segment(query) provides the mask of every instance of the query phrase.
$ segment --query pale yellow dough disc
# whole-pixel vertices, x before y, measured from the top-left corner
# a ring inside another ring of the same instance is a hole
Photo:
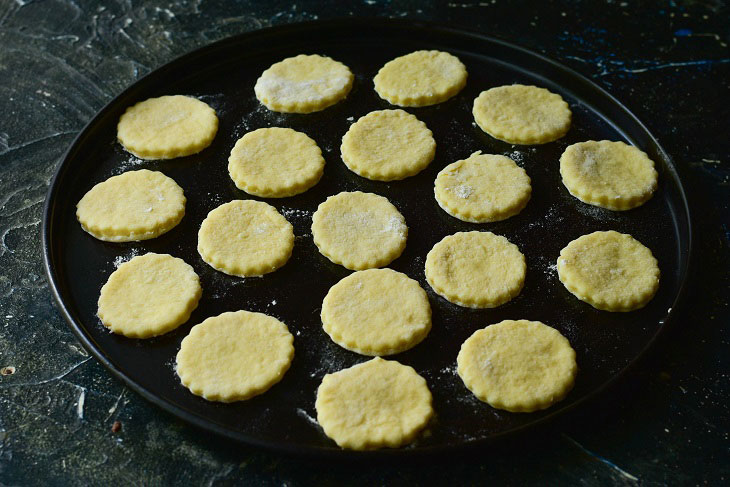
[[[101,289],[97,314],[103,324],[113,332],[132,338],[147,338],[167,333],[187,321],[192,311],[196,308],[202,292],[198,277],[193,268],[181,259],[165,254],[149,253],[135,257],[121,265],[114,271]]]
[[[186,200],[181,187],[172,179],[159,172],[144,170],[130,171],[111,177],[105,181],[96,185],[84,195],[77,205],[76,217],[85,231],[100,240],[115,242],[137,241],[154,238],[170,230],[178,224],[184,216]]]
[[[445,237],[433,247],[427,255],[425,266],[425,273],[428,282],[434,291],[452,303],[471,308],[492,308],[505,303],[519,294],[524,284],[526,269],[525,258],[516,245],[512,244],[504,237],[488,232],[461,232]]]
[[[506,320],[475,332],[463,343],[457,358],[457,370],[465,385],[479,399],[495,408],[515,412],[529,412],[544,409],[563,399],[572,388],[577,371],[575,353],[568,340],[556,330],[540,322],[523,320]]]
[[[579,299],[598,309],[609,311],[630,311],[644,307],[656,293],[659,285],[660,270],[651,251],[631,236],[613,231],[600,231],[579,237],[568,244],[561,252],[557,262],[557,267],[559,278],[566,288]]]
[[[560,158],[560,171],[563,183],[572,195],[586,203],[614,210],[627,210],[641,205],[650,199],[657,187],[657,172],[654,167],[654,163],[646,154],[635,147],[623,143],[603,140],[582,142],[568,146]]]
[[[349,68],[343,64],[328,57],[317,55],[298,55],[276,63],[262,73],[255,85],[254,90],[257,97],[268,109],[279,112],[309,113],[322,110],[345,98],[351,89],[354,77]]]
[[[543,88],[516,84],[492,88],[483,92],[474,100],[473,113],[476,122],[480,128],[495,138],[514,144],[542,144],[556,140],[564,136],[570,128],[572,114],[568,105],[561,96]]]
[[[128,108],[119,121],[117,128],[117,138],[125,149],[136,156],[145,159],[169,159],[198,153],[210,145],[216,135],[218,127],[218,119],[214,110],[204,102],[188,96],[175,95],[148,99]]]
[[[431,132],[424,123],[411,114],[402,110],[382,110],[372,112],[362,117],[354,123],[343,137],[341,147],[342,159],[349,169],[361,176],[369,179],[385,181],[398,180],[415,175],[426,167],[434,158],[436,145]]]
[[[325,375],[318,389],[316,401],[317,419],[326,434],[342,448],[356,450],[370,450],[385,447],[395,448],[411,442],[433,416],[432,397],[425,380],[411,367],[377,357],[371,360],[337,372]]]
[[[193,393],[210,401],[228,402],[245,400],[263,393],[282,379],[289,368],[294,355],[293,337],[284,323],[268,315],[246,311],[224,313],[207,319],[192,328],[189,335],[183,339],[176,360],[176,371],[183,385]]]
[[[414,107],[433,105],[444,101],[454,96],[465,86],[467,78],[467,72],[465,67],[457,57],[445,52],[421,50],[394,59],[385,64],[378,72],[374,78],[375,89],[380,97],[393,104],[401,106]]]
[[[227,274],[242,277],[260,276],[274,271],[284,265],[291,255],[294,244],[293,227],[274,207],[266,203],[250,200],[235,200],[217,207],[209,213],[202,223],[198,235],[198,251],[204,261],[216,269]]]
[[[322,303],[321,318],[325,332],[340,346],[364,355],[388,355],[402,352],[413,347],[422,341],[431,329],[431,311],[427,295],[417,282],[406,275],[390,269],[372,269],[353,273],[341,280],[330,289]]]
[[[288,128],[271,127],[259,129],[248,133],[238,140],[230,154],[228,168],[229,174],[238,188],[250,194],[262,197],[285,197],[302,193],[316,184],[320,179],[323,173],[325,162],[320,149],[314,141],[306,135]]]
[[[312,219],[312,229],[313,239],[320,252],[331,261],[352,270],[362,270],[387,265],[401,254],[405,248],[408,230],[405,220],[398,210],[384,197],[370,193],[358,192],[344,192],[328,197],[326,201],[320,204]]]
[[[524,170],[515,164],[512,159],[499,155],[483,154],[479,151],[472,154],[469,158],[452,163],[440,171],[435,181],[434,191],[437,202],[447,213],[461,220],[476,223],[483,223],[503,220],[517,214],[525,207],[531,196],[531,180]]]

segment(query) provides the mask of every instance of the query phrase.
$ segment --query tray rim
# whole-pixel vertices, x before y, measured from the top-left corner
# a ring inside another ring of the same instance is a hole
[[[375,17],[346,17],[300,22],[263,28],[233,35],[191,50],[161,65],[133,82],[103,106],[81,130],[60,159],[47,191],[42,214],[41,247],[45,275],[57,307],[82,346],[111,373],[143,398],[179,419],[197,428],[249,446],[297,456],[323,458],[327,457],[366,460],[389,458],[420,457],[474,449],[521,434],[553,422],[596,398],[627,375],[646,355],[676,316],[676,311],[686,298],[694,256],[694,225],[688,197],[676,166],[671,158],[653,134],[624,104],[595,82],[577,71],[542,54],[517,44],[456,25],[429,21]],[[69,168],[69,161],[90,131],[113,110],[118,100],[133,91],[138,84],[143,84],[172,66],[242,41],[283,35],[292,36],[315,28],[330,29],[347,26],[351,28],[365,28],[375,26],[386,29],[401,28],[435,31],[446,35],[475,38],[480,41],[496,44],[533,58],[583,83],[609,101],[647,136],[647,140],[664,160],[664,165],[680,197],[682,210],[687,223],[686,236],[687,241],[684,265],[680,270],[679,287],[669,312],[655,333],[637,355],[622,369],[595,389],[569,405],[556,410],[533,422],[477,440],[470,441],[455,445],[439,445],[415,448],[406,447],[368,451],[354,451],[314,446],[303,447],[285,443],[263,440],[237,433],[187,411],[160,398],[128,377],[98,350],[74,318],[61,297],[58,272],[55,268],[50,244],[52,237],[51,225],[55,204],[58,199],[58,181]]]

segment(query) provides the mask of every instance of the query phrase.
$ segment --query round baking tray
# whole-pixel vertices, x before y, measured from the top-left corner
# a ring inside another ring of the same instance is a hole
[[[488,442],[542,423],[596,394],[628,369],[652,343],[675,309],[688,274],[691,239],[690,217],[682,184],[670,159],[644,125],[616,99],[579,74],[536,53],[483,35],[421,22],[349,19],[289,25],[235,36],[194,51],[150,73],[115,98],[85,127],[67,152],[50,187],[44,211],[42,242],[47,275],[59,308],[84,346],[108,369],[146,399],[198,427],[250,444],[284,451],[334,455],[406,455],[447,450]],[[319,255],[310,235],[311,214],[328,195],[354,189],[385,195],[402,212],[410,229],[405,252],[389,266],[418,280],[428,293],[433,312],[433,331],[414,349],[389,357],[414,367],[426,380],[433,393],[436,416],[420,439],[402,449],[363,453],[343,452],[318,428],[314,406],[316,390],[324,375],[369,359],[336,346],[323,331],[319,319],[320,304],[329,287],[351,272]],[[236,188],[227,173],[227,157],[235,141],[248,131],[267,126],[290,127],[310,135],[321,147],[327,163],[323,178],[313,189],[291,198],[267,199],[293,224],[297,238],[292,258],[282,269],[261,278],[240,279],[219,273],[203,262],[196,251],[198,226],[210,210],[229,200],[252,198]],[[340,140],[352,122],[372,110],[395,108],[376,96],[371,79],[387,60],[419,49],[438,49],[457,55],[470,72],[466,88],[454,98],[432,107],[406,109],[428,124],[438,145],[435,159],[422,173],[402,181],[376,182],[361,178],[346,169],[339,156]],[[505,319],[538,319],[561,331],[576,349],[579,371],[575,386],[566,399],[544,411],[526,414],[499,411],[475,399],[456,374],[455,359],[461,344],[473,331]],[[183,388],[174,372],[174,360],[181,341],[193,326],[209,316],[240,309],[264,312],[285,321],[295,338],[295,359],[282,381],[264,394],[244,402],[225,404],[205,401]],[[183,257],[200,275],[204,296],[188,322],[169,334],[148,340],[133,340],[109,333],[95,315],[99,290],[120,261],[150,251]],[[662,274],[659,292],[645,308],[629,313],[603,313],[576,299],[559,282],[554,265],[561,248],[582,234],[610,229],[630,234],[649,247],[658,259]],[[455,306],[436,295],[426,283],[423,269],[426,252],[445,235],[472,230],[486,230],[505,236],[525,253],[528,266],[525,288],[517,298],[496,309],[476,310]],[[148,241],[118,244],[101,242],[83,232],[75,217],[75,203],[94,185],[120,172],[144,168],[161,171],[181,184],[187,198],[186,216],[176,228],[161,237]],[[571,196],[561,184],[557,160],[567,145],[591,139],[623,140],[645,150],[658,166],[660,187],[644,206],[625,212],[613,212],[584,204]],[[433,181],[439,169],[478,150],[511,156],[532,177],[533,197],[522,213],[505,221],[482,225],[462,222],[441,211],[433,196]],[[173,160],[141,161],[126,153],[116,141],[116,122],[126,108],[140,100],[169,93],[196,96],[216,109],[221,125],[213,145],[196,155]],[[472,101],[483,89],[511,83],[536,84],[562,95],[573,111],[573,125],[566,137],[543,146],[515,146],[493,139],[472,123]],[[256,100],[252,89],[259,74],[276,61],[302,53],[325,54],[348,65],[357,78],[347,100],[314,114],[282,114],[269,111]]]

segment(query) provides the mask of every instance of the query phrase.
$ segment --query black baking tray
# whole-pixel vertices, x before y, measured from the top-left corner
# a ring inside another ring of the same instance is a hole
[[[410,229],[405,252],[389,266],[419,281],[428,294],[433,312],[433,329],[425,340],[411,350],[389,357],[414,367],[426,380],[433,394],[436,416],[423,436],[405,448],[366,453],[370,455],[408,455],[479,445],[536,426],[593,396],[629,369],[654,340],[673,314],[688,275],[691,246],[690,216],[682,184],[670,159],[644,125],[618,101],[583,76],[534,52],[479,34],[422,22],[351,19],[305,23],[267,29],[225,39],[181,57],[139,80],[102,109],[75,140],[57,171],[46,200],[42,239],[47,276],[60,309],[83,345],[115,375],[148,400],[191,424],[245,443],[284,451],[343,456],[363,454],[341,451],[316,425],[315,394],[323,375],[370,359],[336,346],[322,330],[318,312],[328,288],[351,272],[319,255],[310,233],[311,214],[327,196],[343,191],[361,190],[386,196],[403,214]],[[304,194],[282,199],[268,199],[293,225],[297,236],[292,258],[282,269],[261,278],[242,279],[219,273],[203,262],[196,250],[197,228],[210,210],[230,200],[254,198],[237,189],[227,174],[227,157],[236,140],[248,131],[267,126],[290,127],[310,135],[321,147],[327,163],[322,181]],[[389,59],[420,49],[438,49],[457,55],[470,73],[465,89],[452,99],[432,107],[406,108],[431,128],[437,143],[436,159],[420,174],[402,181],[374,182],[348,171],[339,157],[340,140],[352,122],[372,110],[394,108],[375,94],[371,79]],[[499,411],[477,400],[457,377],[455,362],[460,345],[473,331],[505,319],[538,319],[561,331],[576,349],[579,371],[574,389],[563,401],[544,411],[526,414]],[[243,402],[228,404],[208,402],[186,391],[174,373],[174,357],[191,327],[209,316],[241,309],[263,312],[283,320],[295,336],[295,359],[282,381],[262,395]],[[99,290],[120,261],[148,251],[173,254],[192,265],[201,278],[203,297],[188,322],[169,334],[152,339],[134,340],[109,333],[95,315]],[[662,274],[658,293],[644,309],[628,313],[601,312],[574,298],[559,282],[554,265],[561,248],[584,233],[610,229],[630,234],[649,247],[657,258]],[[478,310],[462,308],[436,296],[424,279],[424,261],[427,253],[443,236],[469,230],[486,230],[505,236],[525,253],[528,267],[525,287],[518,297],[497,309]],[[103,243],[84,233],[75,218],[75,203],[94,185],[120,172],[143,168],[161,171],[181,184],[187,198],[186,216],[176,228],[157,239],[133,243]],[[646,151],[657,164],[660,185],[654,197],[636,210],[614,212],[587,205],[570,196],[560,181],[558,158],[567,145],[591,139],[624,140]],[[478,150],[511,156],[532,178],[533,198],[520,214],[500,223],[474,224],[458,221],[439,208],[433,196],[433,182],[439,169]],[[213,144],[199,154],[174,160],[142,161],[125,152],[116,141],[116,122],[127,107],[146,98],[170,94],[195,95],[215,108],[221,124]],[[543,146],[516,146],[493,139],[472,123],[472,101],[483,89],[511,83],[536,84],[562,95],[573,111],[573,125],[566,137]],[[302,53],[325,54],[348,65],[356,76],[353,89],[345,101],[314,114],[282,114],[269,111],[257,101],[252,90],[257,77],[275,61]]]

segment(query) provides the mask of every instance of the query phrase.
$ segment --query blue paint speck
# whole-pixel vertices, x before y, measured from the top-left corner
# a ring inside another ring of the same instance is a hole
[[[674,36],[680,37],[684,37],[692,35],[693,31],[690,29],[679,29],[674,32]]]

